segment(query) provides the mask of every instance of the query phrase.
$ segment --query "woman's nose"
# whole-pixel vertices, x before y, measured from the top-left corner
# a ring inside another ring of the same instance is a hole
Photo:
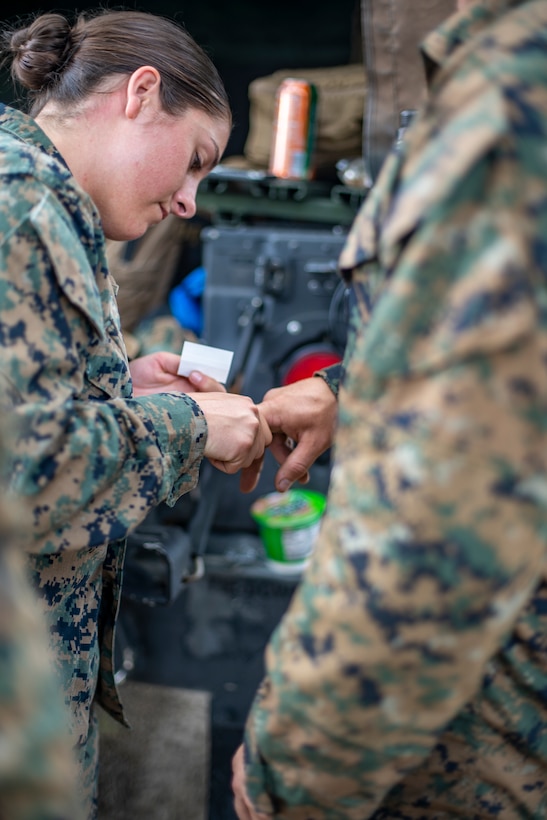
[[[171,212],[181,218],[190,219],[196,214],[196,203],[197,185],[192,182],[186,182],[173,197],[171,205]]]

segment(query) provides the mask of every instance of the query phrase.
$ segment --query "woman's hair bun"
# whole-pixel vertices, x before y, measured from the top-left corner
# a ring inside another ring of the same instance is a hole
[[[49,103],[58,111],[71,116],[80,111],[92,94],[111,89],[113,78],[128,78],[142,65],[152,65],[161,75],[160,105],[167,114],[177,117],[192,107],[204,111],[210,116],[232,122],[229,101],[221,77],[209,57],[184,28],[172,19],[148,12],[105,9],[66,16],[55,11],[28,18],[7,30],[0,29],[0,61],[10,65],[12,81],[27,93],[19,95],[24,108],[34,119]]]
[[[70,22],[61,14],[52,13],[41,15],[27,26],[11,32],[7,46],[12,58],[11,73],[13,79],[24,87],[32,91],[38,91],[54,84],[68,61],[73,50],[72,28]]]

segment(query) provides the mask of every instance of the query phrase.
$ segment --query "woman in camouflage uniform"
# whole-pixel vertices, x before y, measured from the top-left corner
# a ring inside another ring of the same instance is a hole
[[[128,364],[115,298],[116,288],[105,261],[105,239],[132,240],[172,213],[184,219],[194,215],[196,186],[222,156],[232,123],[225,90],[210,60],[181,27],[156,15],[125,11],[81,15],[73,25],[63,16],[49,13],[3,35],[4,56],[11,61],[12,77],[29,91],[30,114],[0,105],[0,372],[3,408],[16,417],[19,433],[9,441],[10,492],[25,498],[30,507],[29,568],[50,629],[57,670],[63,687],[80,768],[79,789],[88,819],[96,816],[96,702],[123,721],[112,670],[113,632],[119,600],[125,537],[161,501],[172,502],[195,485],[204,456],[230,474],[241,469],[242,490],[254,486],[270,433],[250,398],[227,394],[219,384],[196,373],[188,380],[177,376],[178,356],[159,353]]]

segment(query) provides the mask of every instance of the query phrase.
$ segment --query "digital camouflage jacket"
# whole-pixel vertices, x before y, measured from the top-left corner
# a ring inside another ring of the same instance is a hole
[[[206,423],[200,408],[187,396],[173,393],[134,398],[115,297],[116,287],[105,263],[105,243],[98,213],[44,133],[24,113],[0,106],[0,393],[3,411],[14,415],[20,432],[8,445],[10,492],[28,502],[31,539],[27,547],[32,575],[51,633],[57,669],[62,680],[73,733],[84,760],[87,753],[90,711],[95,698],[116,718],[124,720],[115,687],[112,663],[113,629],[118,609],[126,535],[161,501],[173,502],[196,484],[205,443]]]
[[[266,651],[266,675],[253,704],[246,727],[247,785],[256,807],[274,817],[307,820],[410,818],[544,818],[547,812],[547,1],[486,0],[454,15],[423,42],[430,96],[405,136],[402,147],[389,155],[351,230],[339,266],[355,294],[360,314],[345,356],[328,504],[312,561]]]

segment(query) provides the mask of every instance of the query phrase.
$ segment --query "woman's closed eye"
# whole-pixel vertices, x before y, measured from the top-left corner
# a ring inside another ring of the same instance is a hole
[[[195,172],[200,172],[203,168],[203,163],[200,155],[196,152],[192,161],[191,166],[191,170]]]

